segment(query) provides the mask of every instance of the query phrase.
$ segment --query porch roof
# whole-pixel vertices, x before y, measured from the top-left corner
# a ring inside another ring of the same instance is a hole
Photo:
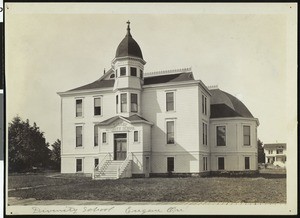
[[[127,122],[132,123],[145,123],[151,125],[153,125],[154,124],[144,118],[136,114],[132,115],[128,117],[120,116],[115,116],[101,122],[96,125],[103,126],[110,125],[110,124],[119,119],[121,119]]]

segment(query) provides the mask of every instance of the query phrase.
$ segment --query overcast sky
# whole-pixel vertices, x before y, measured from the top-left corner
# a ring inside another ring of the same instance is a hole
[[[52,144],[60,135],[60,98],[56,93],[74,88],[92,82],[102,76],[104,68],[109,69],[117,47],[126,34],[126,21],[131,20],[131,34],[140,46],[146,63],[144,72],[192,67],[195,79],[200,79],[207,85],[218,85],[220,89],[238,97],[248,108],[255,117],[259,119],[258,136],[264,143],[279,142],[286,142],[289,136],[290,112],[287,103],[296,94],[288,92],[296,85],[290,82],[291,75],[296,71],[289,71],[287,51],[290,23],[288,17],[289,7],[285,5],[270,11],[268,7],[255,8],[243,5],[239,7],[211,5],[210,4],[178,6],[162,5],[142,6],[98,5],[92,4],[79,7],[78,4],[58,7],[54,4],[33,7],[23,3],[18,5],[8,3],[5,17],[6,27],[5,43],[6,55],[7,122],[17,115],[36,123],[45,134],[47,141]]]

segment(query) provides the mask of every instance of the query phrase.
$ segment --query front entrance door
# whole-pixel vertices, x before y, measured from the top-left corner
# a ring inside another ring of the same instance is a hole
[[[116,143],[115,150],[115,158],[113,159],[118,160],[125,160],[127,155],[127,140],[125,139],[117,139],[115,145]]]

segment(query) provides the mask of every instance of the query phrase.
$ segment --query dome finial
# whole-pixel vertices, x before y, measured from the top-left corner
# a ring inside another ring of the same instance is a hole
[[[129,20],[125,23],[127,23],[127,35],[130,36],[131,36],[130,29],[130,21]]]

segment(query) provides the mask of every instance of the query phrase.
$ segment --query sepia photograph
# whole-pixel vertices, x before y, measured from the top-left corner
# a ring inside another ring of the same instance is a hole
[[[6,144],[5,185],[6,215],[34,214],[39,215],[112,215],[239,214],[297,214],[297,27],[297,4],[291,3],[238,4],[214,3],[199,4],[143,3],[5,3],[5,14]]]

